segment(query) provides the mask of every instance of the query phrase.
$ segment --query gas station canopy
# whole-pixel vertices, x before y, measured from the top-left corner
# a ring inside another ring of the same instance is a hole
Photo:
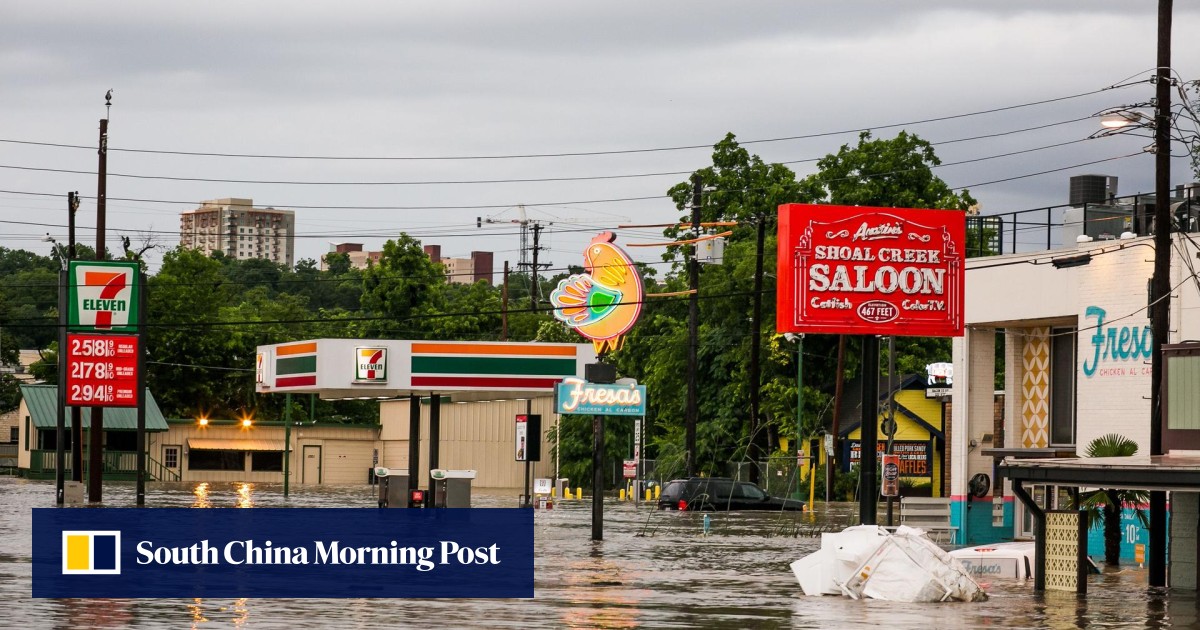
[[[323,399],[381,399],[436,393],[449,395],[454,402],[463,401],[527,397],[531,394],[548,394],[554,391],[555,384],[568,377],[584,377],[584,365],[596,362],[596,354],[591,344],[566,344],[523,342],[467,342],[388,340],[318,339],[257,347],[256,363],[256,391],[260,393],[284,393],[317,394]]]

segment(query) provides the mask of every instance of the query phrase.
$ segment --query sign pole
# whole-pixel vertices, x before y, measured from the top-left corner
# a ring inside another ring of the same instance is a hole
[[[68,274],[64,267],[59,273],[59,319],[60,327],[58,333],[58,365],[57,394],[55,474],[56,486],[56,505],[64,505],[65,434],[66,404],[66,380],[67,370],[66,365],[67,343],[66,327],[67,315],[67,294],[66,285]],[[74,448],[78,449],[80,445],[76,444]]]
[[[290,468],[290,430],[291,426],[292,394],[289,392],[285,394],[285,411],[284,415],[285,431],[285,445],[283,463],[283,494],[284,498],[288,498],[289,494]]]
[[[860,470],[859,485],[860,507],[860,522],[864,525],[877,525],[877,504],[878,500],[876,476],[878,459],[877,448],[878,414],[878,387],[879,375],[878,338],[872,334],[862,335],[861,404],[861,442],[859,464]]]
[[[139,318],[137,323],[138,339],[136,378],[136,397],[137,401],[136,420],[136,505],[140,507],[145,505],[146,457],[146,408],[145,375],[146,339],[144,320],[146,316],[145,275],[139,271],[138,281],[141,288],[138,292],[139,310]]]
[[[605,453],[604,426],[604,415],[594,415],[593,420],[593,434],[594,438],[593,455],[593,487],[592,510],[592,525],[591,540],[596,541],[603,540],[603,498],[604,494],[603,471],[603,465]]]
[[[526,449],[524,467],[524,483],[523,487],[524,495],[524,507],[528,508],[532,507],[531,496],[531,483],[530,479],[531,471],[531,458],[528,457],[529,451],[529,445],[532,440],[540,439],[540,435],[526,435]],[[526,399],[526,412],[527,418],[532,415],[532,399]]]

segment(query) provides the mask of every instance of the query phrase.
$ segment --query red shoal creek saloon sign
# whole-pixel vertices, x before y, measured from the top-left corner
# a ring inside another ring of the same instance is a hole
[[[777,331],[826,334],[867,334],[921,336],[963,336],[965,213],[954,210],[908,209],[789,204],[779,207]]]

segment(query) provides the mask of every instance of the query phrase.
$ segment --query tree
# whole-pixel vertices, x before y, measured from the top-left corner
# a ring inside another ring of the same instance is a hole
[[[1079,507],[1087,512],[1089,529],[1102,525],[1105,548],[1105,562],[1110,566],[1118,566],[1120,558],[1120,547],[1122,535],[1121,520],[1125,504],[1141,505],[1149,502],[1149,493],[1143,490],[1119,489],[1101,489],[1087,493],[1081,493],[1079,500]],[[1125,457],[1135,455],[1138,450],[1138,443],[1118,434],[1107,434],[1091,441],[1084,452],[1087,457]],[[1135,509],[1135,515],[1144,528],[1150,526],[1144,510]]]
[[[424,252],[419,241],[403,233],[398,238],[385,243],[379,265],[369,266],[363,275],[362,309],[368,314],[380,318],[364,324],[366,335],[388,338],[425,338],[432,327],[429,318],[442,312],[445,279],[442,266],[433,262]]]
[[[241,365],[229,354],[228,331],[218,326],[222,307],[232,302],[234,293],[222,272],[222,262],[193,249],[178,248],[165,254],[159,273],[147,281],[147,355],[153,363],[147,369],[147,383],[167,417],[191,417],[196,414],[227,410],[230,402],[223,398],[229,392],[216,379],[233,380],[228,368],[252,366],[252,360]]]

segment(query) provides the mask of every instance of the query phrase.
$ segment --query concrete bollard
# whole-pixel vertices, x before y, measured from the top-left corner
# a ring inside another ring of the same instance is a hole
[[[619,490],[619,499],[620,501],[624,501],[626,496],[625,488],[624,490],[623,488]]]
[[[654,488],[654,500],[658,500],[660,496],[661,491],[661,487],[656,485]]]
[[[648,487],[645,491],[645,501],[650,502],[652,499],[652,492]]]
[[[582,499],[582,491],[581,487],[577,487],[575,491],[574,499]]]

